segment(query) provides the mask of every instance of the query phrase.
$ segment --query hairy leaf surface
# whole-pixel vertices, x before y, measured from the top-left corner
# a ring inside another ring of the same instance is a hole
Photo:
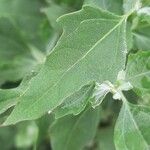
[[[118,118],[115,129],[115,140],[116,150],[149,150],[150,142],[150,134],[149,136],[150,128],[150,108],[142,106],[135,105],[127,103],[124,103],[121,109],[121,111]]]
[[[28,89],[29,84],[32,77],[34,77],[37,73],[37,70],[38,70],[39,70],[38,66],[36,69],[38,69],[36,70],[33,70],[35,71],[31,73],[26,76],[18,87],[10,89],[0,89],[0,114],[4,112],[9,108],[17,104],[19,100],[20,97],[25,94],[25,93]]]
[[[57,45],[52,52],[48,57],[46,62],[44,66],[36,77],[32,79],[29,88],[26,92],[20,99],[20,103],[16,106],[14,110],[5,123],[8,124],[15,123],[22,120],[33,119],[38,118],[46,112],[50,110],[51,111],[61,104],[68,97],[76,91],[93,81],[100,82],[100,83],[106,80],[113,82],[115,82],[118,72],[124,68],[125,64],[126,54],[127,50],[126,37],[126,17],[121,17],[115,16],[99,9],[88,6],[84,6],[82,10],[72,14],[66,15],[60,18],[59,21],[64,27],[64,32]],[[73,21],[69,22],[71,18]]]
[[[55,112],[55,117],[58,118],[65,116],[69,114],[77,115],[78,114],[82,111],[83,111],[86,106],[88,102],[89,97],[92,96],[94,87],[96,85],[92,84],[89,84],[91,85],[87,85],[83,87],[78,91],[73,94],[64,100],[64,102],[59,106],[58,107]]]
[[[147,96],[147,100],[149,99],[150,95],[150,52],[148,51],[144,52],[139,52],[135,54],[132,54],[130,55],[128,60],[126,73],[127,75],[126,79],[131,82],[131,83],[135,88],[135,90],[138,95],[146,98]]]
[[[122,13],[123,15],[123,0],[91,0],[93,1],[89,0],[85,0],[85,2],[83,3],[93,5],[101,8],[114,13],[117,14],[121,15]]]
[[[56,120],[52,126],[51,125],[50,132],[51,142],[53,150],[62,150],[62,146],[63,148],[63,150],[81,150],[87,144],[92,141],[96,132],[96,129],[99,122],[99,108],[94,110],[87,108],[86,110],[79,115],[74,117],[72,116],[66,116],[60,119]]]

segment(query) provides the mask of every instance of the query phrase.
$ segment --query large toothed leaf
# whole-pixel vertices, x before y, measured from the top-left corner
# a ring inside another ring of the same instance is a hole
[[[43,68],[41,69],[39,74],[31,80],[28,91],[21,97],[20,96],[20,101],[6,121],[4,125],[15,123],[19,121],[38,118],[39,117],[48,111],[52,111],[62,103],[68,97],[80,89],[85,85],[89,84],[93,81],[98,82],[102,82],[106,80],[113,82],[115,82],[118,72],[124,68],[125,64],[126,54],[127,50],[126,35],[126,16],[121,17],[115,16],[99,9],[92,7],[88,6],[84,6],[82,10],[62,17],[59,20],[60,24],[62,24],[64,29],[64,33],[58,42],[56,46],[48,57],[46,62]]]
[[[137,106],[132,104],[126,103],[124,103],[121,109],[121,111],[118,118],[115,129],[115,140],[116,150],[149,150],[150,146],[150,134],[149,136],[150,130],[150,108],[142,106]]]
[[[74,117],[75,116],[67,116],[63,118],[56,120],[52,126],[51,125],[50,132],[51,142],[53,150],[62,150],[62,146],[63,148],[63,150],[82,150],[85,145],[91,143],[95,135],[96,131],[99,121],[99,108],[94,110],[87,108],[86,110],[79,115]]]
[[[132,54],[130,55],[128,60],[126,73],[127,75],[126,79],[131,82],[131,83],[134,87],[136,92],[139,96],[141,96],[149,101],[150,101],[149,96],[150,98],[150,52],[148,51],[142,52],[142,51],[135,54]]]

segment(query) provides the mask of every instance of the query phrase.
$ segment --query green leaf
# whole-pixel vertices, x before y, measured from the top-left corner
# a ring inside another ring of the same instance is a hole
[[[77,115],[81,113],[85,108],[88,102],[89,97],[92,96],[93,90],[95,85],[93,84],[89,85],[83,87],[78,91],[73,94],[69,97],[65,99],[63,103],[59,106],[55,112],[55,117],[58,118],[65,116],[69,114]]]
[[[150,25],[150,7],[144,7],[140,9],[139,9],[137,13],[138,17],[139,17],[143,20],[141,21],[147,21]]]
[[[99,109],[96,109],[94,110],[90,108],[87,108],[86,110],[79,115],[74,117],[72,116],[67,116],[63,118],[56,120],[49,130],[51,131],[50,134],[51,142],[53,150],[62,150],[62,146],[63,148],[63,150],[80,150],[87,144],[92,141],[95,135],[98,123],[99,123]]]
[[[59,5],[51,1],[50,2],[50,3],[48,7],[42,9],[42,12],[46,14],[44,15],[46,15],[49,22],[53,29],[53,32],[51,33],[51,37],[49,41],[49,43],[47,47],[47,53],[49,54],[53,48],[56,44],[62,32],[62,29],[60,25],[56,22],[57,18],[64,14],[65,14],[71,11],[71,9],[66,5]]]
[[[88,6],[84,6],[82,10],[68,15],[66,15],[60,18],[59,21],[64,27],[64,33],[51,53],[48,57],[46,62],[44,66],[36,77],[32,78],[29,88],[24,95],[19,98],[20,103],[17,105],[5,123],[5,125],[15,123],[22,120],[35,119],[39,117],[50,110],[52,111],[61,104],[64,100],[75,92],[82,88],[83,86],[95,81],[100,83],[106,80],[108,80],[114,83],[117,77],[118,72],[124,68],[125,64],[127,50],[126,43],[126,16],[121,17],[115,16],[99,9]]]
[[[150,14],[148,13],[149,11],[145,8],[150,8],[148,7],[144,8],[142,8],[137,11],[137,17],[134,18],[132,27],[133,29],[133,35],[134,45],[134,49],[141,50],[150,50],[150,44],[149,46],[150,38]]]
[[[147,94],[147,99],[149,99],[150,94],[150,53],[149,51],[141,52],[143,51],[139,52],[138,53],[129,55],[127,66],[126,73],[126,80],[128,80],[135,88],[136,93],[140,96],[145,97]]]
[[[29,83],[32,77],[34,77],[37,73],[40,67],[39,66],[33,71],[31,71],[33,72],[27,75],[29,76],[26,76],[18,87],[11,89],[0,89],[0,114],[1,114],[7,110],[9,108],[17,104],[19,100],[20,97],[25,94],[25,93],[28,89]]]
[[[80,9],[82,6],[84,0],[47,0],[48,2],[52,2],[53,1],[59,4],[60,5],[67,5],[67,6],[72,8],[75,9]]]
[[[15,144],[16,148],[29,148],[34,145],[38,136],[38,134],[39,130],[37,124],[36,126],[35,122],[31,121],[33,122],[28,122],[19,124],[17,127],[17,132],[15,138]]]
[[[2,84],[6,81],[16,81],[21,79],[30,71],[34,68],[37,63],[40,63],[32,55],[32,48],[28,45],[32,45],[32,47],[37,47],[35,48],[39,51],[43,50],[42,54],[46,48],[46,45],[48,42],[50,31],[49,25],[46,16],[43,15],[45,14],[40,13],[40,8],[45,4],[44,2],[40,2],[40,0],[33,0],[32,2],[29,0],[23,1],[25,0],[1,0],[0,3],[0,84]]]
[[[54,121],[54,116],[52,115],[46,114],[48,115],[45,115],[37,120],[36,119],[36,123],[39,129],[38,136],[36,143],[37,150],[38,149],[44,149],[43,146],[43,144],[45,148],[46,146],[45,142],[50,139],[48,139],[49,137],[49,132],[50,124],[51,126]],[[50,141],[46,144],[49,144],[50,146]]]
[[[106,124],[106,127],[104,127],[98,130],[97,132],[96,141],[98,146],[97,147],[95,150],[115,150],[115,147],[113,139],[113,133],[114,131],[112,126],[108,126],[108,128]]]
[[[137,10],[142,6],[141,1],[142,0],[123,0],[123,6],[124,12],[125,14],[129,13],[129,14],[135,11],[136,10]]]
[[[35,66],[36,62],[31,55],[26,44],[25,44],[17,30],[11,22],[7,19],[2,17],[3,18],[0,18],[0,59],[0,84],[1,84],[6,81],[15,81],[20,79]]]
[[[149,136],[150,130],[150,108],[142,106],[130,104],[128,103],[123,103],[123,105],[116,124],[115,131],[115,142],[116,150],[149,150],[150,142],[150,134]]]
[[[38,0],[31,0],[33,1],[27,0],[11,0],[13,1],[7,0],[1,0],[0,3],[0,17],[2,17],[6,18],[11,21],[12,21],[13,25],[18,29],[18,33],[20,33],[22,37],[26,42],[33,43],[38,49],[43,50],[41,49],[45,50],[45,47],[48,41],[45,41],[45,39],[48,40],[45,36],[44,32],[46,29],[46,32],[51,32],[46,28],[49,27],[46,17],[40,11],[41,8],[44,7],[45,3],[44,1]],[[45,25],[46,23],[46,27]]]
[[[148,0],[142,0],[143,7],[144,6],[150,6],[150,1]]]
[[[84,3],[87,4],[93,5],[101,8],[114,13],[116,14],[120,14],[119,15],[123,14],[123,10],[122,6],[123,4],[123,0],[91,0],[93,1],[89,0],[85,0]]]
[[[140,50],[150,50],[150,44],[149,46],[150,40],[150,24],[148,25],[144,26],[146,27],[141,27],[133,31],[133,33],[134,45],[135,49]]]
[[[16,131],[16,127],[8,126],[10,127],[1,127],[0,130],[0,141],[1,149],[5,150],[9,150],[13,148],[14,147],[15,137]]]
[[[59,30],[60,27],[57,23],[56,21],[58,17],[63,16],[61,15],[65,15],[64,14],[69,12],[69,8],[67,6],[61,5],[63,6],[59,5],[58,5],[54,3],[50,3],[50,6],[46,8],[42,9],[42,10],[46,15],[52,27],[57,31],[58,30],[59,32],[60,28]]]

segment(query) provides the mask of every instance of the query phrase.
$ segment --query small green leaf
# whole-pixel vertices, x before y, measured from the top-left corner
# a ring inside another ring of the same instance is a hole
[[[149,92],[150,94],[150,52],[148,51],[144,51],[146,52],[140,51],[142,52],[137,52],[139,53],[129,55],[127,66],[126,73],[126,80],[130,82],[134,87],[137,94],[140,96],[144,97],[144,95],[148,94],[150,97]]]
[[[49,22],[53,29],[53,32],[51,33],[51,37],[49,41],[49,43],[47,47],[47,53],[49,54],[53,48],[56,44],[62,32],[62,28],[61,27],[57,22],[58,21],[56,21],[59,16],[60,18],[60,16],[70,12],[72,10],[66,5],[61,5],[61,4],[59,5],[51,1],[48,3],[50,3],[48,7],[42,9],[42,11],[47,17]]]
[[[55,117],[58,118],[62,117],[69,114],[77,115],[82,111],[84,110],[88,102],[89,97],[93,95],[92,94],[94,88],[94,84],[90,84],[92,85],[88,85],[83,87],[78,91],[73,94],[69,97],[65,99],[63,103],[56,109],[55,113]]]
[[[144,28],[140,28],[133,32],[134,45],[135,49],[140,50],[145,50],[149,51],[150,49],[150,44],[149,46],[150,40],[150,25]]]
[[[95,140],[97,144],[98,145],[96,149],[93,150],[115,150],[115,147],[113,139],[113,133],[114,131],[113,126],[109,126],[109,124],[107,128],[107,125],[105,128],[105,126],[102,128],[98,130],[97,129],[97,133],[96,140]]]
[[[114,135],[116,150],[149,150],[150,146],[150,108],[142,106],[130,104],[126,102],[124,102],[122,106],[121,111],[118,118],[115,129],[115,133]]]
[[[48,115],[45,115],[37,120],[36,119],[36,123],[37,125],[39,130],[38,135],[38,137],[36,141],[36,145],[37,149],[43,149],[42,144],[45,145],[46,145],[45,142],[43,142],[45,139],[46,141],[49,136],[49,130],[50,126],[54,121],[54,116],[52,115],[46,114]],[[50,142],[50,140],[49,142],[48,144],[51,145],[49,144]]]
[[[68,7],[63,5],[61,6],[62,5],[58,5],[56,4],[51,2],[49,5],[51,5],[49,7],[42,9],[42,13],[43,11],[46,15],[52,27],[58,32],[60,30],[59,27],[60,29],[59,23],[58,25],[56,21],[57,19],[57,18],[63,15],[64,15],[64,14],[69,12],[69,8]]]
[[[13,148],[14,147],[15,137],[16,131],[16,127],[12,126],[14,127],[10,126],[12,127],[8,126],[10,127],[1,127],[0,130],[0,145],[2,150],[9,150]]]
[[[1,0],[0,3],[0,17],[2,17],[6,18],[12,22],[14,26],[18,29],[18,32],[25,41],[23,42],[31,43],[39,49],[41,50],[45,50],[46,45],[48,41],[47,40],[49,39],[45,38],[45,29],[47,33],[50,33],[50,30],[46,30],[49,28],[48,21],[46,20],[46,16],[40,12],[40,9],[44,7],[46,3],[44,1],[38,0],[10,0]],[[45,25],[46,23],[46,26],[43,26]]]
[[[29,76],[26,76],[18,87],[11,89],[0,89],[0,114],[4,112],[9,108],[17,104],[19,100],[20,97],[25,94],[28,89],[30,81],[37,73],[40,67],[41,66],[37,66],[35,70],[31,73],[27,75]]]
[[[143,20],[141,21],[147,21],[150,25],[150,7],[144,7],[142,8],[137,11],[137,15]]]
[[[27,46],[16,28],[12,23],[11,21],[5,18],[1,17],[0,20],[0,84],[1,84],[6,81],[16,81],[21,79],[35,66],[36,62],[31,55],[31,54]]]
[[[99,121],[99,108],[94,110],[90,108],[87,108],[86,110],[79,115],[77,116],[66,116],[60,119],[56,120],[49,130],[51,131],[50,134],[51,142],[53,150],[62,150],[63,147],[63,150],[82,150],[83,147],[87,144],[92,141],[96,133],[96,131]]]
[[[144,14],[146,13],[142,12],[144,8],[143,8],[138,11],[137,12],[137,17],[134,18],[132,27],[133,33],[134,49],[141,50],[150,50],[150,44],[149,46],[150,40],[150,13],[148,16],[148,13]],[[145,9],[144,11],[146,11]]]
[[[1,0],[0,3],[0,85],[7,81],[15,81],[20,80],[29,72],[34,68],[37,63],[40,63],[36,60],[35,60],[31,53],[32,49],[27,45],[32,45],[42,52],[42,53],[45,52],[48,41],[50,34],[50,28],[46,16],[40,12],[40,8],[44,6],[45,2],[43,2],[39,0],[31,0],[33,1],[27,0]]]
[[[29,148],[34,145],[37,139],[39,130],[37,124],[36,126],[35,122],[31,121],[33,122],[28,122],[19,124],[17,127],[17,132],[15,138],[15,144],[16,148],[20,149],[21,148]]]

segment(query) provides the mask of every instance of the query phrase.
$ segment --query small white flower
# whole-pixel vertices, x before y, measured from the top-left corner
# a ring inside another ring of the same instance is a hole
[[[150,7],[144,7],[140,9],[139,9],[137,13],[138,15],[142,15],[142,14],[146,15],[150,15]]]
[[[119,71],[117,78],[118,82],[120,80],[125,80],[125,78],[126,74],[124,70],[120,70],[122,71]]]
[[[111,90],[111,83],[109,81],[105,81],[105,82],[101,84],[97,83],[96,82],[95,90],[93,94],[94,102],[93,100],[92,105],[95,109],[96,106],[100,105],[100,104],[105,97]]]
[[[50,110],[49,109],[48,114],[51,114],[52,111]]]
[[[113,94],[113,99],[117,100],[121,100],[121,96],[119,92],[117,92]]]
[[[113,94],[113,99],[117,100],[121,100],[122,98],[121,94],[119,94],[123,91],[127,91],[133,88],[133,86],[129,83],[131,82],[126,82],[125,79],[125,70],[124,72],[123,70],[119,72],[117,77],[117,81],[115,85],[114,85],[109,81],[104,81],[102,84],[96,83],[95,90],[93,94],[92,98],[94,98],[94,100],[92,99],[91,103],[94,108],[102,103],[102,102],[106,95],[110,92]]]
[[[127,91],[132,89],[133,87],[130,82],[124,82],[117,88],[121,91]]]

